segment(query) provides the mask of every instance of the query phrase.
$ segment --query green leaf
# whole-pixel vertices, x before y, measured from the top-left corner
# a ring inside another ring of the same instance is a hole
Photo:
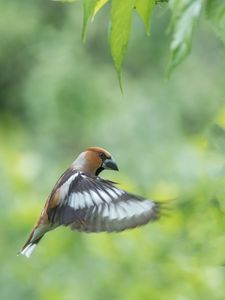
[[[171,56],[168,69],[168,74],[185,58],[190,51],[194,26],[200,15],[203,3],[203,0],[170,0],[169,5],[172,11],[172,18],[171,22],[172,32],[173,38],[170,46]]]
[[[88,19],[91,18],[92,18],[96,4],[99,1],[97,0],[83,0],[83,20],[82,35],[82,39],[84,42],[86,38],[86,34]]]
[[[225,0],[208,0],[206,7],[206,14],[208,18],[211,22],[216,33],[222,40],[225,44]]]
[[[111,15],[111,21],[112,27],[111,25],[110,40],[111,52],[114,62],[115,67],[119,78],[120,86],[121,88],[121,68],[124,56],[128,42],[131,30],[132,18],[132,13],[135,2],[135,0],[112,0]]]
[[[109,0],[98,0],[95,6],[94,11],[92,16],[92,20],[93,22],[94,18],[98,12]]]
[[[146,30],[146,31],[149,36],[150,32],[150,17],[151,15],[156,2],[154,1],[156,0],[136,0],[135,3],[135,7],[142,20],[144,23]]]

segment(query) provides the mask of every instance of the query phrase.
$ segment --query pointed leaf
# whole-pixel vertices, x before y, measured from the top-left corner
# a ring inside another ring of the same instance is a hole
[[[222,40],[225,44],[225,0],[208,0],[206,7],[206,13],[208,18],[211,22],[216,33]]]
[[[151,15],[156,2],[154,1],[156,0],[136,0],[135,3],[135,7],[143,22],[145,26],[147,34],[149,35],[150,33],[150,17]]]
[[[171,56],[169,64],[168,73],[169,73],[186,57],[189,52],[191,48],[191,41],[194,27],[196,22],[199,18],[203,3],[203,0],[170,0],[169,5],[173,13],[172,18],[171,24],[173,35],[172,41],[170,46]]]
[[[132,21],[132,12],[134,5],[135,0],[112,0],[111,15],[111,22],[112,24],[110,36],[110,41],[111,51],[117,73],[119,77],[120,84],[121,86],[121,78],[120,76],[121,66],[128,42],[130,34]]]
[[[93,22],[94,18],[98,12],[109,0],[98,0],[94,8],[94,11],[92,16],[92,20]]]
[[[94,12],[95,6],[98,1],[99,0],[83,0],[83,19],[82,36],[82,40],[85,41],[86,35],[86,31],[87,27],[88,19],[91,18]]]

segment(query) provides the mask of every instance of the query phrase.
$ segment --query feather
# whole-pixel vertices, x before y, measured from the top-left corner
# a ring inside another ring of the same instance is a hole
[[[30,257],[34,250],[37,245],[38,244],[32,243],[28,244],[19,254],[21,254],[27,257],[28,258]]]
[[[143,225],[160,217],[160,204],[151,200],[147,200],[142,197],[128,193],[117,187],[111,182],[97,177],[88,175],[81,172],[77,173],[76,180],[72,181],[68,187],[68,193],[65,193],[67,196],[60,200],[60,205],[49,211],[49,219],[56,224],[59,225],[69,226],[73,229],[89,232],[97,232],[106,231],[110,232],[115,231],[119,231]]]
[[[20,252],[20,254],[30,257],[38,243],[47,232],[61,225],[68,226],[72,229],[88,232],[100,232],[104,231],[111,232],[115,231],[118,232],[130,228],[140,226],[160,218],[162,207],[161,203],[145,199],[139,196],[131,194],[117,187],[115,182],[103,179],[96,175],[105,168],[115,170],[119,170],[110,153],[103,149],[98,147],[92,147],[81,153],[68,169],[62,175],[58,180],[47,200],[38,222],[34,227],[27,241]]]

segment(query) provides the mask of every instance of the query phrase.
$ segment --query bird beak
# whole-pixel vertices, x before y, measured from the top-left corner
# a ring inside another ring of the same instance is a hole
[[[118,167],[114,159],[110,158],[111,159],[107,159],[103,162],[102,167],[105,169],[107,169],[119,171]]]

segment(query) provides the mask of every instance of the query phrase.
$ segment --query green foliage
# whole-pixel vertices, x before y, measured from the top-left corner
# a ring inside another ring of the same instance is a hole
[[[169,64],[169,72],[175,67],[186,57],[190,50],[192,37],[194,26],[199,17],[203,3],[203,0],[170,0],[169,5],[172,12],[172,21],[171,19],[172,35],[173,35],[172,40],[170,47],[171,52],[171,56]]]
[[[120,74],[121,67],[126,48],[129,38],[131,29],[131,25],[132,15],[135,0],[125,0],[121,2],[120,0],[112,0],[111,17],[112,26],[110,36],[110,43],[112,55],[114,62],[116,70],[118,73],[120,83],[121,83]]]
[[[98,0],[98,1],[95,6],[93,15],[92,19],[93,21],[94,17],[97,13],[109,0]]]
[[[155,4],[155,0],[136,0],[135,3],[135,7],[137,10],[137,11],[142,19],[144,23],[147,34],[150,34],[150,17],[152,13]]]
[[[83,42],[85,39],[86,29],[88,20],[90,17],[91,19],[94,13],[95,8],[97,4],[98,0],[83,0],[83,12],[84,10],[83,19],[83,23],[82,36]]]
[[[88,19],[93,19],[97,12],[103,8],[105,4],[109,2],[111,6],[111,12],[110,23],[111,27],[110,36],[110,42],[111,52],[116,70],[121,84],[121,79],[120,74],[123,61],[130,35],[133,18],[132,10],[135,9],[140,16],[144,24],[147,34],[150,34],[150,22],[154,7],[162,5],[163,2],[168,2],[168,6],[171,10],[170,31],[172,36],[172,40],[170,44],[170,58],[168,68],[169,75],[173,69],[182,62],[189,53],[191,48],[193,32],[196,24],[198,22],[203,6],[204,0],[172,0],[166,1],[144,0],[128,0],[120,1],[114,0],[110,1],[106,0],[83,0],[84,13],[83,16],[83,23],[82,38],[85,39]],[[215,30],[222,40],[225,40],[225,4],[223,0],[207,0],[206,5],[206,11],[208,19],[212,24]]]
[[[208,0],[206,8],[207,17],[211,22],[215,31],[221,39],[225,42],[225,1],[221,0]]]

